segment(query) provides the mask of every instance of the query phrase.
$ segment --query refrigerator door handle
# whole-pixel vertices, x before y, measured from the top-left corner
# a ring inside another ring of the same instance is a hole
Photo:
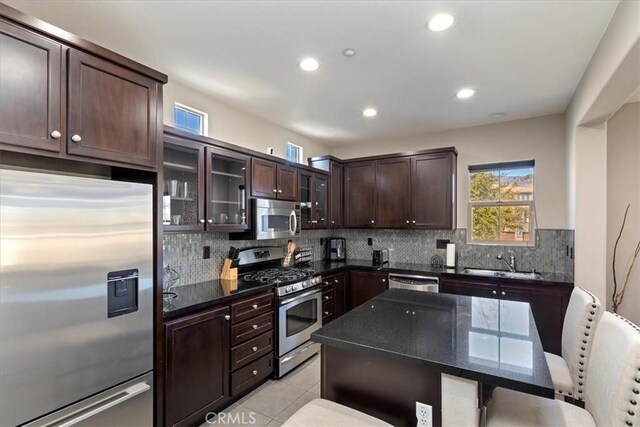
[[[48,424],[47,426],[64,427],[69,427],[94,416],[106,410],[122,403],[138,395],[150,390],[151,386],[145,382],[141,382],[102,400],[99,404],[92,405],[72,415],[71,418],[66,417],[60,420]]]

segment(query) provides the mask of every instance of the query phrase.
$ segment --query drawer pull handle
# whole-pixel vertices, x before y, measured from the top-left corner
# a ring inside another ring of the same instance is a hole
[[[254,346],[253,348],[252,346],[252,351],[255,352],[259,351],[258,350],[258,347]]]
[[[329,313],[330,312],[326,311],[324,313],[325,316],[329,315]]]
[[[325,300],[329,300],[331,298],[329,296],[325,296],[324,298]]]
[[[502,291],[501,294],[503,296],[507,295],[506,294],[506,292]]]
[[[258,309],[258,305],[257,304],[253,304],[255,305],[252,305],[253,309]]]
[[[252,374],[255,376],[257,376],[258,372],[257,370],[252,370]]]
[[[492,292],[493,295],[496,295],[497,293],[496,289],[495,291],[494,289]]]
[[[337,283],[338,283],[338,279],[334,279],[334,282]]]
[[[224,316],[225,320],[230,320],[230,315],[226,315]]]
[[[253,324],[255,325],[252,325],[252,327],[254,330],[258,329],[258,325],[257,324]]]

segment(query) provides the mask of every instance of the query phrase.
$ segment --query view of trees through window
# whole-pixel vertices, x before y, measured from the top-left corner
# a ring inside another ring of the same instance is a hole
[[[504,243],[511,242],[518,242],[527,243],[531,240],[532,228],[531,216],[533,204],[533,189],[534,167],[525,167],[504,168],[498,167],[491,169],[470,170],[469,183],[470,225],[471,241]]]

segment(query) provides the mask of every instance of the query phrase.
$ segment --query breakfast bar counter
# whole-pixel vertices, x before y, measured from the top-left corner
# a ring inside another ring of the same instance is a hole
[[[528,304],[521,302],[391,289],[333,321],[312,335],[312,340],[322,343],[322,397],[341,403],[382,419],[395,425],[416,425],[415,402],[421,402],[433,406],[433,426],[442,425],[442,384],[446,375],[478,384],[475,406],[480,408],[492,387],[499,386],[554,399],[554,388],[533,317]]]

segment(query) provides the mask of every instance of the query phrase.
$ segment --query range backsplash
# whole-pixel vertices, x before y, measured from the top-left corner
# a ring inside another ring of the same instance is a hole
[[[304,230],[296,240],[299,246],[313,248],[314,260],[323,259],[323,247],[319,244],[322,237],[344,237],[347,241],[347,254],[349,259],[371,259],[371,250],[367,243],[367,237],[373,237],[375,247],[390,248],[390,261],[395,262],[418,263],[429,263],[432,255],[439,255],[445,259],[445,249],[436,249],[436,239],[447,239],[456,244],[457,266],[499,269],[503,269],[505,265],[496,259],[496,254],[514,252],[518,270],[529,271],[533,268],[537,271],[573,274],[574,265],[571,254],[574,246],[574,230],[546,229],[539,230],[540,242],[537,251],[526,247],[482,245],[466,245],[466,229],[429,231],[407,230],[368,230],[342,229],[340,230]],[[288,240],[284,239],[263,241],[229,241],[227,233],[166,233],[163,240],[164,258],[164,265],[175,269],[180,275],[177,286],[207,281],[218,277],[224,259],[230,247],[267,246],[275,245],[286,246]],[[203,246],[211,246],[211,258],[203,259]]]

